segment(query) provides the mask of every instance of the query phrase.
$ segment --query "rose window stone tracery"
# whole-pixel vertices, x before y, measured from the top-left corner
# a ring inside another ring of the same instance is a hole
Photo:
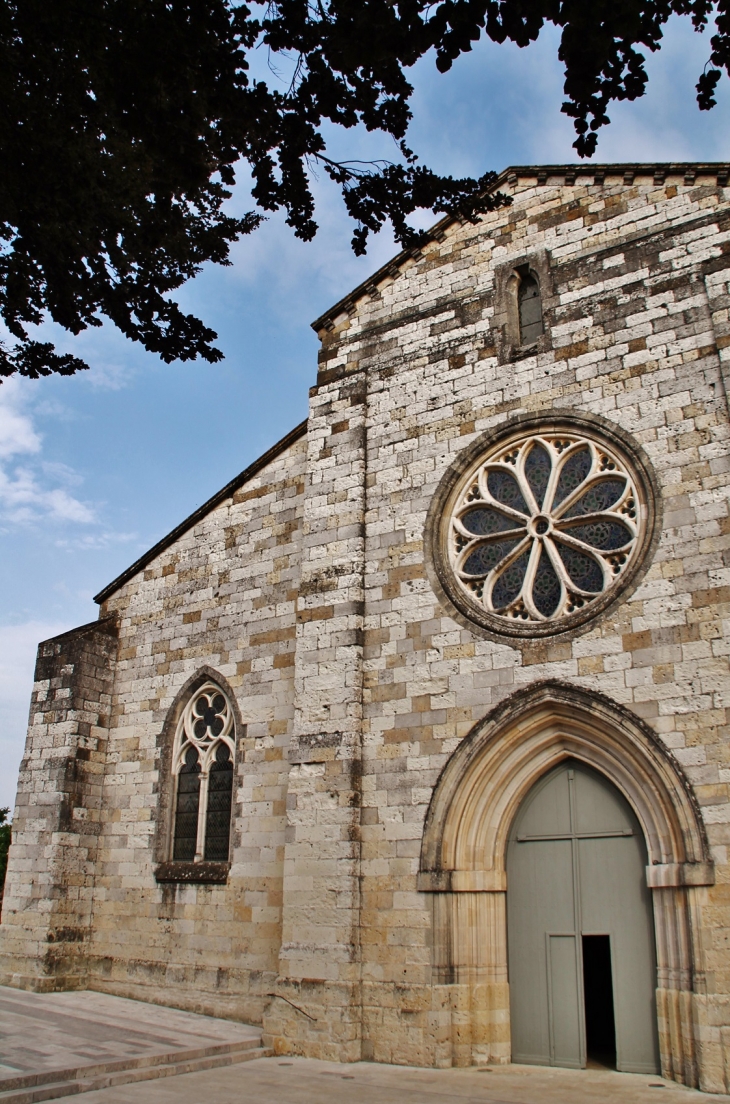
[[[643,525],[638,482],[628,463],[606,443],[578,433],[546,433],[532,432],[491,450],[462,481],[448,520],[448,559],[460,589],[492,618],[537,625],[558,621],[596,602],[621,580],[637,554]]]

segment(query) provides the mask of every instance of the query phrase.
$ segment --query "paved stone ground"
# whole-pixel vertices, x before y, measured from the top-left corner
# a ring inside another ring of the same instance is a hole
[[[240,1024],[89,991],[43,994],[31,993],[0,986],[0,1084],[19,1072],[35,1073],[132,1057],[147,1056],[260,1037],[260,1029]]]
[[[522,1066],[494,1067],[489,1070],[429,1070],[364,1063],[348,1065],[292,1058],[265,1058],[215,1069],[93,1091],[72,1098],[83,1104],[198,1104],[203,1099],[208,1104],[319,1104],[334,1098],[338,1104],[573,1104],[655,1104],[665,1099],[680,1104],[730,1104],[730,1097],[699,1094],[655,1077],[621,1074],[600,1070],[574,1071]],[[0,1084],[19,1072],[30,1073],[158,1054],[210,1045],[259,1038],[261,1029],[89,991],[37,995],[0,986]]]
[[[522,1066],[494,1067],[491,1072],[472,1070],[428,1070],[363,1063],[346,1065],[303,1059],[263,1058],[241,1065],[87,1093],[78,1099],[80,1104],[199,1104],[202,1099],[208,1104],[322,1104],[331,1100],[341,1104],[661,1104],[662,1100],[678,1104],[718,1104],[729,1101],[730,1097],[704,1095],[652,1077],[589,1070],[575,1071]]]

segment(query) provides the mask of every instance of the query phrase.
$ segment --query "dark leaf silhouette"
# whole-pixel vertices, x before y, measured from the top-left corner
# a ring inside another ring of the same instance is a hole
[[[657,50],[670,15],[689,15],[698,31],[715,19],[707,67],[696,85],[700,108],[711,108],[720,73],[730,67],[730,1],[721,0],[467,0],[277,0],[253,7],[226,0],[0,0],[0,315],[15,345],[0,345],[0,376],[70,374],[86,365],[29,336],[28,326],[50,318],[74,335],[107,319],[162,360],[221,359],[214,332],[196,317],[183,313],[170,296],[206,262],[228,264],[231,243],[258,227],[264,213],[283,209],[296,236],[309,241],[317,231],[309,170],[317,165],[340,186],[354,225],[353,249],[363,253],[369,236],[389,220],[400,243],[408,248],[420,241],[408,218],[420,207],[473,220],[509,201],[490,190],[494,173],[472,180],[439,176],[420,164],[406,144],[412,88],[405,73],[430,50],[442,72],[482,36],[527,46],[549,21],[562,28],[559,56],[565,67],[565,112],[574,119],[578,154],[590,157],[612,101],[641,97],[647,82],[643,50]],[[393,163],[336,162],[328,157],[322,131],[326,123],[386,132],[396,143]],[[291,86],[252,78],[248,59],[256,46],[296,63]],[[237,218],[224,209],[240,162],[252,172],[254,210]]]

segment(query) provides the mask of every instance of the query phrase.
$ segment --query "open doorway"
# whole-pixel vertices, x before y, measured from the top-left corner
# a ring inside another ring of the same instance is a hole
[[[576,760],[565,760],[532,787],[513,822],[507,854],[507,905],[512,1061],[577,1068],[588,1065],[628,1072],[657,1072],[654,935],[652,905],[646,881],[646,848],[636,817],[623,796],[604,776]]]
[[[606,935],[583,935],[582,939],[586,1048],[587,1068],[616,1069],[616,1042],[610,937]]]

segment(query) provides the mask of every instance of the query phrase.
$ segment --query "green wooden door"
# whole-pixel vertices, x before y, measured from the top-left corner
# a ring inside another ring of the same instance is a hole
[[[510,835],[507,858],[507,899],[512,1061],[582,1068],[598,1047],[603,1047],[597,1060],[624,1071],[654,1073],[659,1069],[654,994],[656,970],[651,902],[645,876],[646,852],[641,829],[625,799],[603,776],[576,762],[569,760],[536,784],[523,803]],[[604,1043],[609,1034],[616,1049],[606,1058]]]

